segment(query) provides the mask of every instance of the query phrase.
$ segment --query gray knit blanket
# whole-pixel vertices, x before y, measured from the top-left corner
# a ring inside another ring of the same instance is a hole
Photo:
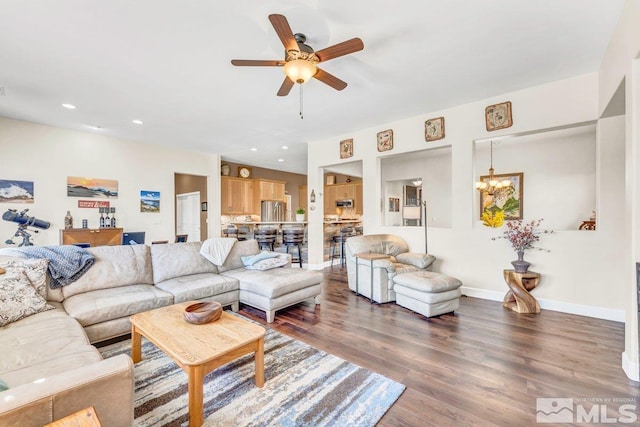
[[[50,283],[50,288],[55,289],[70,284],[82,276],[93,264],[95,260],[94,256],[84,249],[73,245],[63,245],[59,246],[33,246],[9,248],[4,248],[0,249],[0,255],[15,256],[30,258],[44,258],[49,260],[48,269],[51,278]]]

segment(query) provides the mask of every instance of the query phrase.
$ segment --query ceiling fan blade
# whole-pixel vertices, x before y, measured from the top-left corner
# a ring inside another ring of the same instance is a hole
[[[299,50],[299,47],[296,41],[293,33],[286,18],[282,15],[276,14],[269,15],[269,19],[282,43],[287,51],[292,50]]]
[[[317,79],[335,89],[340,91],[347,87],[347,83],[343,81],[331,74],[317,67],[317,72],[313,77]]]
[[[315,53],[321,62],[327,61],[331,59],[346,55],[358,51],[363,50],[364,46],[363,41],[359,38],[354,38],[328,47],[316,52]]]
[[[232,65],[239,66],[283,66],[285,63],[285,61],[277,60],[241,60],[235,59],[231,61]]]
[[[285,77],[285,78],[278,92],[277,91],[277,96],[287,96],[294,85],[294,82],[292,81],[287,77]]]

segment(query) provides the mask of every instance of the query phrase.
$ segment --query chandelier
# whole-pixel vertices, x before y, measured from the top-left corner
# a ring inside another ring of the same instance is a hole
[[[493,141],[491,141],[490,152],[490,162],[489,175],[488,180],[483,180],[481,179],[475,183],[475,186],[479,191],[484,192],[492,196],[500,194],[510,190],[512,183],[509,179],[499,180],[494,176],[493,159]]]

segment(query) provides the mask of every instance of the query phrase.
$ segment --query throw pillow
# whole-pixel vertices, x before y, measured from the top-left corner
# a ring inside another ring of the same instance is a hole
[[[287,257],[280,257],[279,258],[277,254],[276,257],[261,260],[251,265],[245,267],[246,269],[259,270],[267,270],[275,268],[281,267],[288,264],[288,260]]]
[[[24,270],[16,269],[12,269],[0,276],[0,327],[21,319],[46,310],[54,309],[41,295],[36,292]]]
[[[9,389],[9,388],[4,381],[3,382],[1,378],[0,380],[0,392],[4,391]]]
[[[24,271],[27,277],[38,294],[42,296],[46,301],[47,297],[47,280],[48,259],[15,259],[2,264],[2,267],[9,271],[13,270]]]
[[[274,258],[278,257],[278,253],[263,251],[258,254],[247,256],[242,256],[241,259],[245,267],[249,267],[262,260]]]

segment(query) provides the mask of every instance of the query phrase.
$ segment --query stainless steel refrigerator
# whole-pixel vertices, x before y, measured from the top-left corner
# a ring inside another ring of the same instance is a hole
[[[282,201],[272,200],[262,200],[261,203],[261,222],[284,222],[286,217],[286,203]]]

